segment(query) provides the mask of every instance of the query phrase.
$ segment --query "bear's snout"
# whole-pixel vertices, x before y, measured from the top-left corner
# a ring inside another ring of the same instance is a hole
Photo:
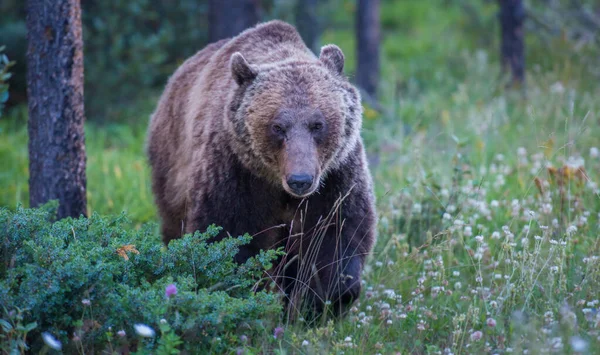
[[[294,193],[298,195],[303,195],[310,189],[313,184],[314,177],[308,174],[291,174],[287,179],[287,184]]]

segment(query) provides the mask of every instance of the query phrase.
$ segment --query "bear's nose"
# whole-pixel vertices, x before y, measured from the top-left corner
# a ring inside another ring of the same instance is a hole
[[[307,174],[293,174],[287,178],[287,182],[288,186],[293,190],[293,192],[300,195],[306,192],[312,185],[313,181],[313,177]]]

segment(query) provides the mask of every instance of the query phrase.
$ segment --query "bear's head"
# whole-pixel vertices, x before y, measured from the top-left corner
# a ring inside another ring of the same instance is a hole
[[[315,192],[327,171],[343,163],[358,142],[362,119],[362,109],[359,93],[343,75],[344,57],[338,46],[328,45],[322,48],[318,60],[293,60],[263,65],[251,65],[238,51],[231,56],[230,65],[232,76],[238,86],[230,100],[227,123],[235,141],[232,145],[242,164],[255,173],[268,179],[294,197],[303,198]]]

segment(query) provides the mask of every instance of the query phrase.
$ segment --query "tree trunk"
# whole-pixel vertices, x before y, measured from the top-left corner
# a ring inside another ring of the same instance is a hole
[[[318,16],[317,17],[318,0],[297,0],[296,11],[296,26],[303,39],[306,44],[314,53],[318,53],[318,40],[320,33],[320,26]]]
[[[28,0],[27,5],[28,50],[27,57],[27,84],[29,116],[28,125],[29,140],[30,204],[32,208],[53,199],[59,200],[58,218],[86,215],[86,160],[84,138],[83,67],[83,47],[80,4],[80,0]]]
[[[501,60],[503,71],[506,71],[508,66],[510,66],[513,84],[522,85],[525,80],[525,55],[524,32],[523,25],[525,18],[525,11],[522,0],[498,0],[500,8],[499,16],[501,27]]]
[[[215,42],[219,40],[235,36],[258,22],[259,18],[259,0],[209,0],[209,42]]]
[[[379,78],[380,18],[380,0],[358,0],[358,5],[356,17],[357,55],[356,84],[374,99],[376,96]]]

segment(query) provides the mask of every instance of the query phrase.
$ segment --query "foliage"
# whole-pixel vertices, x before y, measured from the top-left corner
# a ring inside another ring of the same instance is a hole
[[[3,53],[5,47],[0,46],[0,117],[2,117],[3,108],[9,96],[9,91],[8,93],[9,86],[8,81],[12,75],[9,71],[10,67],[15,63],[9,61],[8,57]]]
[[[169,0],[136,0],[123,2],[119,0],[93,0],[82,2],[82,20],[84,43],[85,77],[85,101],[87,117],[97,121],[111,121],[127,117],[127,106],[133,101],[142,100],[155,89],[164,85],[167,78],[180,63],[198,50],[206,43],[207,23],[207,1],[187,0],[177,2],[177,7]],[[17,62],[14,86],[19,92],[17,96],[25,98],[25,54],[26,50],[25,1],[9,1],[0,7],[4,16],[0,20],[0,33],[8,47],[8,52]]]
[[[376,190],[379,221],[377,245],[363,272],[364,292],[346,319],[309,329],[300,324],[283,324],[260,335],[222,336],[213,340],[238,345],[237,353],[431,353],[597,353],[600,348],[600,298],[600,189],[600,113],[598,68],[585,64],[598,58],[599,45],[556,36],[544,41],[539,33],[528,32],[527,96],[504,89],[497,54],[496,1],[386,1],[382,2],[383,44],[381,113],[366,107],[363,132]],[[143,148],[148,116],[158,98],[149,96],[131,103],[121,119],[129,124],[87,126],[89,212],[111,215],[125,208],[136,225],[156,218]],[[15,110],[0,125],[0,204],[11,207],[27,201],[27,135],[23,126],[26,110]],[[340,44],[346,56],[347,72],[352,74],[354,0],[328,0],[327,7],[333,8],[322,42]],[[155,347],[177,343],[176,337],[165,339]],[[264,316],[264,322],[274,324],[279,316]],[[574,4],[563,0],[542,3]],[[155,329],[168,334],[159,324]],[[549,9],[532,6],[535,11]]]
[[[88,1],[83,3],[84,46],[86,93],[86,110],[95,119],[101,114],[104,119],[114,121],[116,117],[123,117],[123,111],[130,102],[142,99],[154,88],[163,87],[167,78],[182,61],[200,49],[206,42],[207,24],[207,1],[188,0],[178,1],[176,7],[168,0],[151,1],[147,0],[124,1],[116,0]]]
[[[208,239],[216,235],[219,229],[212,226],[204,233],[197,233],[171,242],[168,248],[163,247],[152,224],[132,231],[125,215],[109,218],[94,214],[88,219],[67,219],[51,223],[57,204],[49,204],[40,209],[0,210],[0,238],[3,242],[0,251],[0,303],[5,307],[2,311],[3,336],[15,339],[26,339],[33,349],[39,349],[43,344],[40,335],[41,331],[51,333],[62,343],[64,348],[93,350],[116,346],[134,348],[161,349],[166,353],[192,346],[196,349],[227,349],[236,343],[213,344],[213,338],[234,335],[241,331],[248,335],[263,333],[280,312],[276,294],[250,291],[277,255],[276,251],[264,252],[239,267],[232,259],[240,246],[248,243],[251,237],[227,238],[215,243],[207,243]],[[137,340],[134,329],[137,322],[162,331],[159,339]],[[29,334],[11,334],[12,329],[23,329],[18,326],[8,326],[16,313],[20,315],[19,322],[25,323]],[[165,288],[171,283],[177,288],[165,294]],[[18,342],[5,342],[7,347],[18,348]]]

